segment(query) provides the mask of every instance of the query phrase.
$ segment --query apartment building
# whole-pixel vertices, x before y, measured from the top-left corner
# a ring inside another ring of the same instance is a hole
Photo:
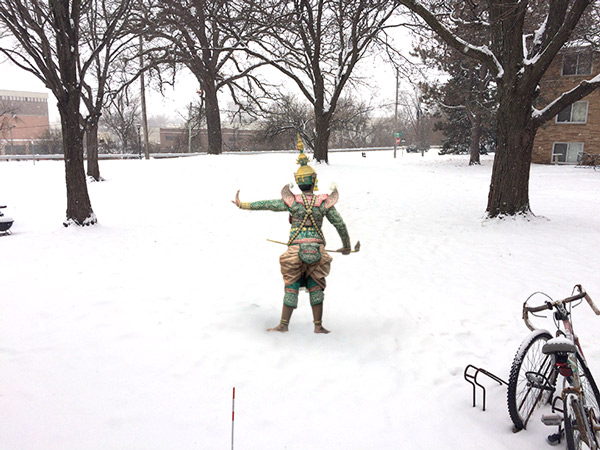
[[[532,162],[547,164],[579,164],[583,160],[584,164],[591,159],[589,155],[600,155],[600,90],[596,90],[591,94],[561,111],[555,118],[540,127],[536,135],[532,157]],[[575,49],[564,49],[555,59],[540,85],[540,101],[546,104],[554,98],[578,85],[582,80],[589,79],[600,73],[600,53],[588,46]],[[594,156],[597,160],[600,164],[600,156]]]

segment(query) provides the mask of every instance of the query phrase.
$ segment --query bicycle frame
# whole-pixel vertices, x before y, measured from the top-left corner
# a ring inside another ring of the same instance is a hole
[[[566,420],[568,420],[566,413],[568,407],[573,409],[574,419],[564,426],[579,431],[580,438],[591,450],[600,450],[600,443],[596,438],[599,417],[595,417],[594,410],[587,405],[588,400],[584,394],[578,363],[578,358],[587,366],[584,354],[579,340],[574,331],[570,316],[570,312],[565,305],[571,302],[585,298],[596,314],[600,315],[599,311],[585,291],[578,285],[579,294],[563,300],[548,302],[543,306],[537,307],[528,307],[525,301],[523,312],[523,317],[526,324],[531,330],[535,329],[529,321],[528,312],[538,312],[544,310],[555,310],[554,316],[556,321],[557,327],[556,337],[564,336],[571,345],[560,342],[561,348],[550,352],[554,354],[554,371],[561,374],[564,379],[563,388],[560,397],[562,401]],[[562,322],[564,331],[559,327]]]
[[[570,313],[562,302],[557,302],[554,306],[556,309],[555,318],[562,323],[565,330],[563,334],[558,327],[557,335],[564,334],[567,339],[575,345],[576,352],[560,357],[558,353],[555,356],[555,368],[563,377],[568,386],[564,387],[561,393],[561,398],[563,402],[563,407],[567,409],[568,396],[572,395],[576,397],[577,401],[574,408],[576,429],[579,431],[582,441],[592,450],[599,450],[600,443],[596,441],[595,432],[591,428],[598,419],[593,417],[593,409],[586,408],[586,399],[584,395],[577,363],[577,353],[585,364],[586,362],[585,357],[580,343],[578,338],[574,332],[572,323],[570,319]]]

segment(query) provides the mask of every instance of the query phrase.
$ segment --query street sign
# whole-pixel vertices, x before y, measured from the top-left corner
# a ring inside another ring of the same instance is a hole
[[[402,134],[402,132],[395,132],[394,135],[395,138],[399,138]]]

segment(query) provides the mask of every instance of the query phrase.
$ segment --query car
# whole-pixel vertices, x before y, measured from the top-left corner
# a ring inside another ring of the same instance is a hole
[[[406,152],[409,153],[421,153],[422,151],[425,152],[429,150],[429,146],[428,145],[418,146],[413,144],[406,147]]]

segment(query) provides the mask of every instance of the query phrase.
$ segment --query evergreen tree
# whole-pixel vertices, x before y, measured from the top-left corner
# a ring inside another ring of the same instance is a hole
[[[425,83],[423,89],[426,93],[426,101],[435,105],[442,110],[448,123],[438,122],[437,128],[443,131],[446,137],[443,151],[447,153],[454,152],[462,153],[468,152],[470,156],[469,165],[480,164],[480,150],[493,134],[491,128],[496,110],[495,97],[495,87],[491,73],[482,62],[467,57],[450,46],[436,34],[430,31],[421,31],[427,39],[421,38],[420,43],[415,49],[415,53],[420,57],[428,68],[446,73],[445,82]],[[489,30],[485,27],[472,27],[478,19],[478,10],[474,7],[466,7],[465,2],[453,1],[442,3],[439,9],[453,15],[456,33],[464,33],[469,26],[474,28],[470,34],[471,41],[480,46],[489,41]]]

